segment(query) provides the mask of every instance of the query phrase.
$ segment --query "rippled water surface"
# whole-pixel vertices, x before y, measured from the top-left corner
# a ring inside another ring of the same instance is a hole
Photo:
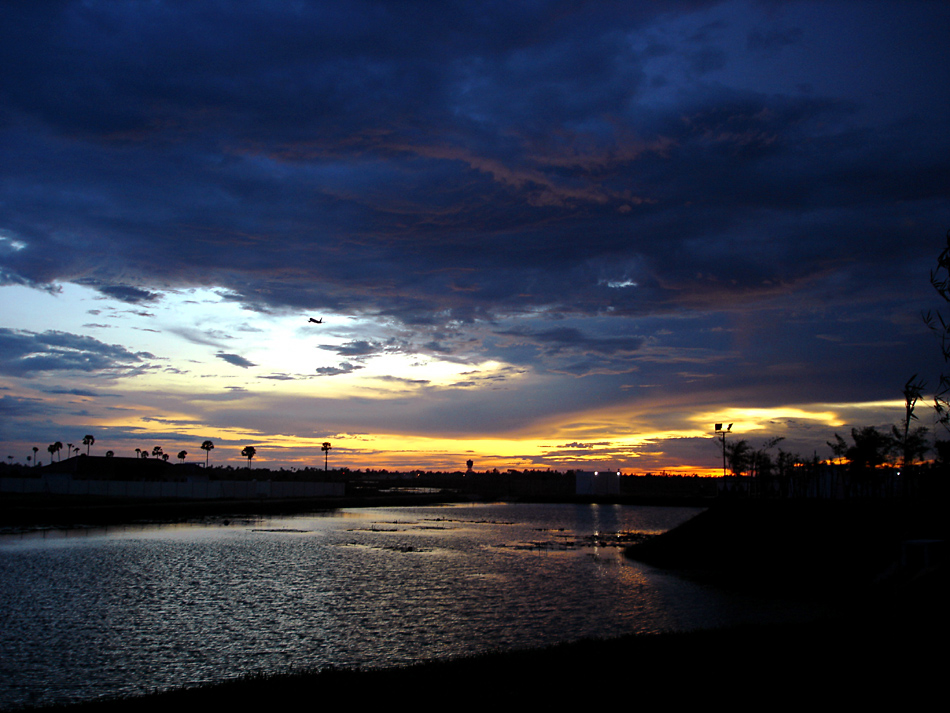
[[[391,665],[500,648],[524,647],[589,637],[715,625],[768,615],[768,604],[737,600],[623,559],[620,545],[642,533],[660,533],[697,513],[693,508],[492,504],[343,510],[325,514],[203,525],[158,526],[0,537],[0,707],[60,701],[180,686],[235,677],[251,671],[277,672],[319,666]]]

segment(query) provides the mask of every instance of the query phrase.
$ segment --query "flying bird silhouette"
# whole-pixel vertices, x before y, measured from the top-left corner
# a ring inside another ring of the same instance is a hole
[[[321,318],[318,320],[311,317],[310,319],[309,317],[309,322],[317,324],[321,324],[323,323],[323,319]]]

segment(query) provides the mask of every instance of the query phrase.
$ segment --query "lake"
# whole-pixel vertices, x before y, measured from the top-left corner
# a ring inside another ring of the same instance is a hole
[[[698,509],[599,505],[495,504],[347,509],[310,515],[199,524],[123,527],[0,536],[0,707],[61,702],[219,681],[251,672],[280,672],[324,666],[393,666],[428,659],[629,633],[679,630],[807,615],[791,605],[722,593],[624,559],[621,547],[643,534],[658,534],[697,514]]]

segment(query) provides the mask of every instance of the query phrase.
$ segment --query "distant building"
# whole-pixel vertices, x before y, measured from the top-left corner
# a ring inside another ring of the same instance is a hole
[[[575,495],[620,495],[620,471],[575,471]]]
[[[90,456],[83,454],[41,467],[43,474],[67,474],[78,480],[146,480],[150,481],[183,480],[191,471],[190,464],[183,465],[175,465],[158,458],[116,457]]]

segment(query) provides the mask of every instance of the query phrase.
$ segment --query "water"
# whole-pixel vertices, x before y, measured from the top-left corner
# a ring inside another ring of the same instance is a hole
[[[343,510],[331,513],[219,524],[132,527],[0,537],[0,707],[61,702],[219,681],[255,671],[278,672],[325,666],[384,666],[505,648],[526,647],[584,638],[691,628],[776,618],[776,604],[728,596],[623,559],[621,546],[632,533],[659,533],[693,516],[695,508],[493,504]]]

